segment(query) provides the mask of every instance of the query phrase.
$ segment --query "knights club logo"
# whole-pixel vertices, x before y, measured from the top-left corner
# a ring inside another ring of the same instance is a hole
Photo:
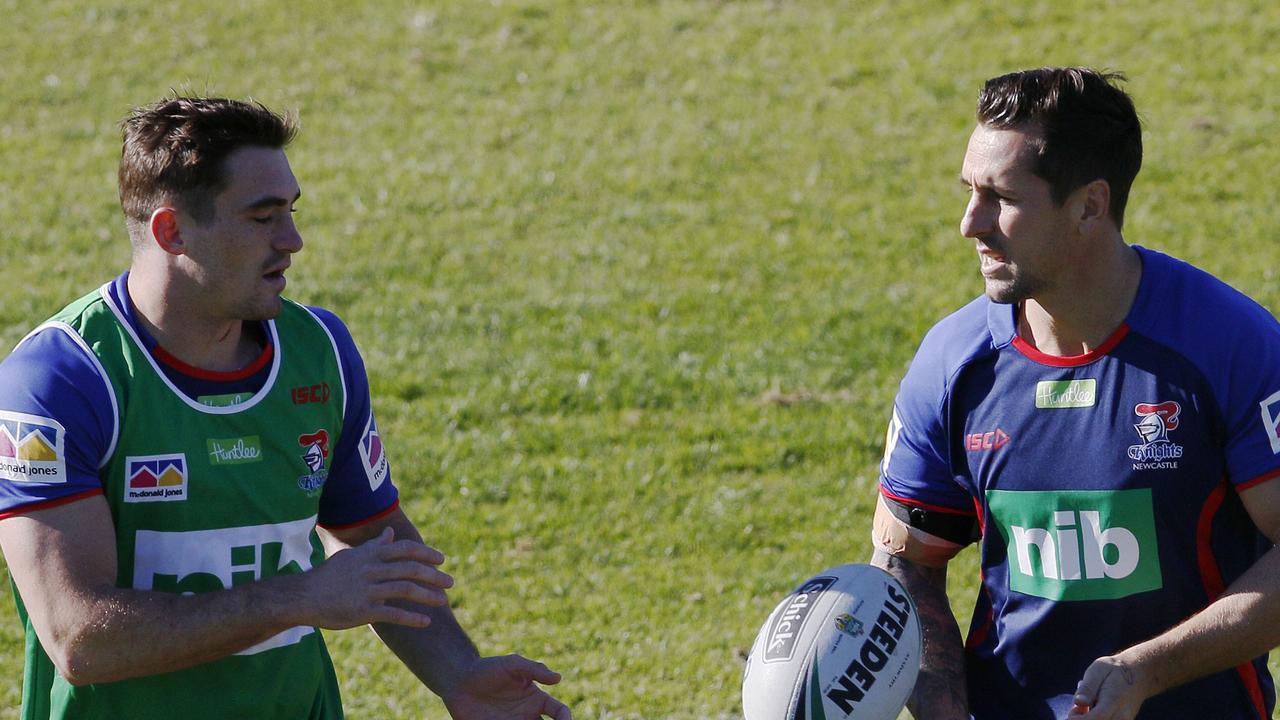
[[[326,464],[330,453],[329,448],[329,435],[326,429],[320,429],[312,433],[305,434],[298,436],[298,443],[303,449],[301,457],[310,472],[298,478],[298,487],[310,494],[317,492],[321,489],[327,479],[328,471]]]
[[[1134,462],[1133,466],[1135,470],[1158,469],[1174,469],[1178,467],[1177,459],[1183,456],[1183,447],[1169,439],[1169,433],[1179,428],[1181,407],[1175,400],[1156,403],[1138,403],[1133,410],[1139,419],[1133,426],[1140,439],[1139,444],[1128,446],[1128,457]]]

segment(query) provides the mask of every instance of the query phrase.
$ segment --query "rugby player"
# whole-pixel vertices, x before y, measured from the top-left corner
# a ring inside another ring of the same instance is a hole
[[[368,624],[422,682],[441,696],[453,718],[487,720],[546,717],[569,720],[570,710],[535,684],[558,682],[558,674],[522,656],[482,657],[451,614],[446,593],[453,579],[438,568],[445,556],[425,544],[400,505],[370,401],[364,366],[348,330],[333,313],[282,299],[287,269],[304,244],[292,217],[301,192],[284,151],[296,131],[291,121],[251,102],[177,96],[137,110],[125,122],[118,188],[133,249],[131,269],[72,303],[28,335],[0,366],[0,545],[9,566],[27,639],[23,718],[341,718],[343,713],[333,666],[318,628],[340,629]]]
[[[919,605],[925,636],[923,668],[909,707],[915,717],[931,720],[1034,720],[1087,714],[1090,719],[1268,720],[1276,697],[1265,656],[1280,640],[1280,460],[1280,327],[1269,312],[1209,274],[1155,250],[1128,244],[1122,234],[1126,202],[1142,158],[1141,128],[1132,102],[1112,75],[1081,68],[1046,68],[1003,75],[985,83],[959,178],[969,195],[960,232],[975,243],[985,294],[938,323],[925,337],[899,388],[890,423],[873,534],[874,562],[902,579]],[[960,548],[980,542],[981,589],[964,643],[946,596],[946,566]]]

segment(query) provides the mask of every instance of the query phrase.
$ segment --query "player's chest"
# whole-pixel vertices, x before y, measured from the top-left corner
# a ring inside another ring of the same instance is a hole
[[[1222,476],[1221,421],[1205,384],[1195,372],[1178,366],[1146,367],[1108,357],[1085,366],[1056,368],[1035,364],[1023,358],[1006,356],[969,374],[952,399],[949,414],[952,468],[981,494],[994,491],[1110,490],[1219,482]]]

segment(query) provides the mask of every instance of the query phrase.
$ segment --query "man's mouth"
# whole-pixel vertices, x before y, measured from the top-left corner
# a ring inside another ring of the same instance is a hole
[[[1007,265],[1007,261],[1004,255],[993,250],[985,248],[979,248],[978,252],[980,260],[980,270],[985,276],[998,271]]]

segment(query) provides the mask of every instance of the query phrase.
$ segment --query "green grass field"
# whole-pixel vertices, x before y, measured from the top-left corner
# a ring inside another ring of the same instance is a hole
[[[1176,254],[1213,272],[1273,309],[1280,308],[1280,188],[1273,169],[1280,165],[1280,4],[1167,2],[1157,14],[1141,3],[1053,2],[461,2],[171,3],[0,0],[0,287],[0,346],[10,347],[40,320],[125,267],[129,258],[114,188],[121,116],[173,89],[253,98],[300,115],[303,131],[289,154],[304,191],[297,219],[308,244],[290,272],[290,296],[337,310],[365,352],[378,416],[407,512],[451,559],[458,613],[485,652],[521,651],[566,674],[558,693],[581,718],[736,718],[744,654],[770,607],[800,579],[829,565],[865,559],[878,460],[895,387],[926,328],[982,290],[971,245],[956,230],[965,199],[955,182],[980,82],[1012,68],[1081,63],[1125,71],[1146,125],[1146,161],[1129,206],[1127,240]],[[444,718],[443,707],[362,630],[329,635],[351,718]],[[11,601],[0,604],[0,715],[17,717],[22,645]],[[972,549],[952,566],[953,603],[966,626],[977,573]]]

